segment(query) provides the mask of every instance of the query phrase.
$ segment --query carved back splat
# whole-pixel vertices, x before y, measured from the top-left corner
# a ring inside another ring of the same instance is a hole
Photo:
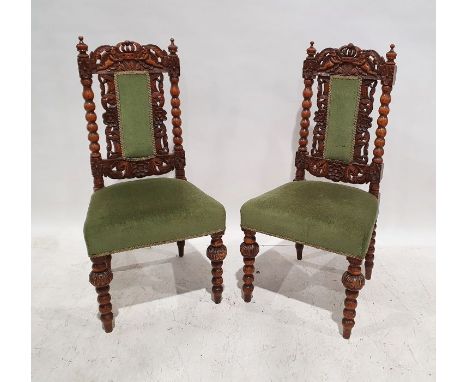
[[[106,45],[101,46],[88,54],[88,46],[83,42],[83,38],[79,36],[79,42],[76,47],[78,51],[78,67],[84,95],[86,116],[91,155],[91,165],[95,190],[104,187],[103,176],[116,179],[141,177],[164,174],[175,169],[177,179],[185,179],[185,153],[182,145],[179,91],[178,84],[180,73],[180,64],[173,38],[168,48],[169,53],[152,44],[144,45],[130,41],[121,42],[114,46]],[[156,156],[140,160],[127,160],[123,158],[120,134],[115,81],[113,74],[125,71],[143,71],[148,72],[150,80],[153,130]],[[92,75],[97,75],[101,91],[101,103],[104,109],[103,120],[105,126],[106,148],[107,154],[105,159],[101,158],[98,130],[95,111],[94,94],[92,88]],[[174,142],[174,151],[170,153],[165,123],[167,119],[164,107],[165,101],[163,83],[165,72],[170,80],[171,108]]]
[[[325,177],[331,180],[357,184],[370,183],[370,192],[378,196],[379,185],[383,166],[383,150],[390,99],[390,94],[395,78],[396,70],[394,44],[386,55],[387,61],[374,50],[363,50],[353,44],[349,44],[337,49],[327,48],[318,53],[311,42],[303,67],[304,87],[302,108],[303,106],[299,144],[295,163],[297,168],[295,180],[303,180],[307,169],[314,176]],[[353,160],[349,163],[328,159],[324,157],[330,79],[331,75],[350,76],[359,76],[362,81],[360,91],[353,156]],[[368,152],[372,122],[371,114],[373,107],[375,90],[379,81],[382,87],[381,105],[379,110],[373,159],[369,164]],[[310,114],[313,81],[317,78],[317,110],[313,119],[315,123],[312,133],[312,145],[310,154],[307,149],[310,121]]]

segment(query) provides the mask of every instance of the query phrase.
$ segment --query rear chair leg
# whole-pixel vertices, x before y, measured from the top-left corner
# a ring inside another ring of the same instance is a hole
[[[255,269],[254,265],[256,256],[259,252],[259,246],[256,240],[255,235],[255,231],[243,229],[245,235],[243,243],[241,243],[240,247],[240,251],[243,257],[244,265],[243,270],[244,274],[243,279],[244,283],[242,289],[242,295],[245,302],[250,302],[252,298],[253,289],[254,273]]]
[[[223,284],[223,277],[222,279],[223,269],[222,270],[223,261],[227,254],[227,250],[223,243],[222,238],[224,232],[219,232],[211,235],[212,238],[210,246],[207,249],[207,257],[211,260],[212,268],[212,298],[215,303],[218,304],[222,301]]]
[[[178,251],[179,257],[183,257],[184,256],[184,252],[185,240],[181,240],[183,241],[177,241]]]
[[[106,333],[112,332],[113,328],[113,315],[112,310],[111,297],[109,293],[110,287],[109,285],[113,278],[113,274],[111,270],[111,255],[105,256],[91,257],[92,265],[92,270],[89,275],[89,281],[95,288],[98,295],[97,300],[99,304],[100,319],[101,319],[103,327]]]
[[[375,224],[374,229],[372,235],[367,253],[365,257],[365,277],[367,280],[371,280],[373,267],[374,267],[374,257],[375,247],[376,227],[377,227]]]
[[[344,303],[345,307],[343,311],[343,317],[342,321],[343,329],[343,337],[346,339],[350,339],[351,331],[355,324],[354,319],[356,315],[357,299],[359,292],[363,287],[365,283],[365,279],[361,272],[361,268],[362,260],[354,258],[346,257],[349,262],[348,270],[342,275],[342,282],[346,289],[346,298]]]
[[[302,254],[304,246],[304,245],[299,243],[295,243],[295,245],[297,256],[297,260],[302,260]]]

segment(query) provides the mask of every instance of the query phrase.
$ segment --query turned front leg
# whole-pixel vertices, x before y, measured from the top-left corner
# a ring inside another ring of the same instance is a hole
[[[89,281],[95,288],[98,295],[97,300],[99,304],[100,319],[101,319],[103,327],[106,333],[112,332],[113,328],[113,315],[112,310],[111,297],[109,293],[110,285],[109,285],[113,278],[113,274],[111,270],[111,255],[105,256],[93,257],[91,258],[92,264],[92,270],[89,275]]]
[[[357,299],[359,292],[363,287],[365,283],[365,279],[361,271],[362,260],[354,258],[346,257],[349,262],[348,270],[342,275],[342,282],[346,289],[346,298],[344,303],[345,307],[343,311],[343,317],[342,321],[343,329],[343,337],[349,340],[353,326],[356,324],[354,320],[356,316]]]
[[[244,265],[243,270],[244,274],[243,279],[242,295],[245,302],[250,302],[252,298],[252,295],[254,287],[253,283],[254,279],[254,273],[255,269],[254,265],[256,256],[259,252],[259,246],[257,242],[256,243],[255,231],[243,229],[245,235],[243,243],[241,243],[240,247],[240,251],[243,257]]]
[[[223,261],[227,254],[227,247],[223,244],[222,237],[225,232],[219,232],[211,235],[212,238],[210,246],[207,249],[207,257],[211,260],[212,268],[212,296],[213,300],[216,304],[220,303],[222,299],[223,285],[223,280],[222,276],[223,272],[222,265],[223,265]]]

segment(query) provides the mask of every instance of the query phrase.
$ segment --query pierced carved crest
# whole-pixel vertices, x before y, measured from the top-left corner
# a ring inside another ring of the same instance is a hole
[[[382,69],[385,65],[385,59],[373,50],[364,50],[350,43],[337,49],[331,48],[324,49],[313,57],[308,57],[304,62],[304,68],[303,70],[304,78],[309,78],[320,73],[326,73],[330,75],[347,75],[378,78],[382,73]]]

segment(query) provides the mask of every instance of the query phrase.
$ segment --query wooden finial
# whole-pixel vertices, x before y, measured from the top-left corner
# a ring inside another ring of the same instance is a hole
[[[387,61],[392,62],[396,59],[397,55],[397,54],[394,50],[395,44],[391,43],[393,44],[390,44],[390,51],[386,53],[386,55]]]
[[[86,52],[88,48],[87,44],[84,43],[84,39],[83,36],[78,36],[79,41],[77,45],[76,46],[77,50],[81,53],[86,53]]]
[[[307,52],[308,56],[312,57],[315,56],[316,52],[316,49],[314,47],[314,41],[311,41],[310,44],[310,46],[307,50]]]
[[[175,55],[178,49],[178,48],[174,43],[174,38],[171,38],[170,41],[171,43],[168,48],[169,52],[173,55]]]

